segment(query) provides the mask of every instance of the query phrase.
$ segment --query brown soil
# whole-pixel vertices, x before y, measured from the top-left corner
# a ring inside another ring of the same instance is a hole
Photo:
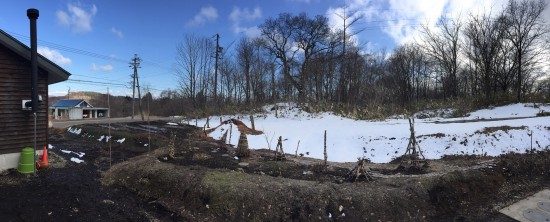
[[[347,175],[358,163],[330,163],[325,167],[320,160],[288,155],[285,161],[273,161],[273,150],[252,150],[248,159],[235,159],[235,148],[203,136],[203,130],[185,125],[171,126],[161,122],[154,122],[149,126],[139,123],[115,124],[112,128],[113,139],[127,138],[123,144],[112,142],[111,153],[107,142],[96,140],[108,131],[105,125],[86,125],[81,135],[68,134],[64,131],[51,132],[50,143],[56,147],[50,151],[50,168],[39,172],[37,176],[23,176],[12,170],[0,178],[0,215],[9,221],[64,221],[68,220],[89,221],[120,220],[180,221],[406,221],[512,221],[496,211],[515,202],[550,186],[550,151],[525,154],[509,154],[494,158],[471,156],[449,156],[437,161],[429,161],[429,167],[418,173],[397,170],[397,164],[367,164],[375,181],[348,182]],[[62,149],[86,153],[83,157],[84,163],[78,164],[67,160],[75,155],[61,152]],[[169,156],[167,146],[169,136],[173,131],[176,135],[174,159]],[[147,129],[151,129],[153,141],[149,142]],[[151,150],[143,145],[152,144]]]

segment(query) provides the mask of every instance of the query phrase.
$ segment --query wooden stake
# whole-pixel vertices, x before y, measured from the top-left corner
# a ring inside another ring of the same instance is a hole
[[[148,153],[151,149],[151,134],[150,117],[150,103],[149,99],[150,97],[148,95],[147,100],[147,113],[148,131]],[[152,94],[150,94],[149,87],[148,85],[147,87],[147,91],[152,98]]]
[[[327,165],[327,161],[328,157],[327,152],[327,147],[326,143],[327,139],[327,132],[325,129],[324,136],[324,164],[325,168]]]
[[[255,128],[254,117],[252,113],[250,116],[251,125],[253,130],[255,130]]]
[[[300,140],[299,139],[295,153],[295,157],[298,157],[298,152],[297,154],[300,143]]]
[[[110,95],[109,88],[107,88],[108,104],[108,131],[109,137],[110,139],[111,137],[111,121],[110,112],[111,114],[110,105]],[[112,151],[111,140],[109,139],[109,164],[110,168],[112,164]]]
[[[231,121],[230,123],[229,138],[228,142],[226,143],[229,144],[230,144],[232,135],[232,125],[233,125]]]

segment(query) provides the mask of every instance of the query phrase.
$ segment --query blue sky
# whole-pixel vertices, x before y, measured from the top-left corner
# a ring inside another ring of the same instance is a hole
[[[29,21],[26,15],[27,8],[37,8],[40,12],[38,23],[39,52],[73,74],[71,81],[50,85],[50,95],[64,95],[70,87],[71,91],[94,91],[106,93],[108,86],[114,95],[131,95],[132,89],[122,85],[129,85],[133,71],[128,64],[136,53],[143,59],[139,73],[141,85],[153,88],[156,95],[163,89],[176,88],[176,79],[173,68],[176,56],[176,45],[188,34],[211,37],[217,33],[221,35],[220,44],[226,46],[244,36],[258,36],[257,26],[267,18],[274,17],[283,12],[295,13],[306,12],[311,16],[318,15],[326,15],[332,28],[342,27],[343,21],[336,15],[346,12],[352,11],[364,17],[354,29],[366,29],[355,38],[369,50],[386,49],[391,50],[398,44],[414,40],[419,23],[433,21],[443,14],[467,14],[473,10],[484,10],[492,6],[498,9],[506,0],[482,1],[481,5],[477,0],[293,0],[273,0],[251,1],[222,0],[188,1],[176,0],[154,1],[148,0],[140,1],[82,0],[78,1],[66,0],[39,1],[35,0],[4,1],[0,10],[0,28],[12,35],[24,43],[29,44]],[[86,82],[75,82],[79,80],[106,83],[111,85]]]

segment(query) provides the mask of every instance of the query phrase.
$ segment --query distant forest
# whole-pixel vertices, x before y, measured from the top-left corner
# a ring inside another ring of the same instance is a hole
[[[544,21],[544,10],[549,6],[546,0],[510,0],[502,11],[463,15],[453,18],[440,18],[435,26],[421,25],[422,34],[415,42],[396,46],[393,51],[368,51],[364,45],[356,41],[355,35],[359,32],[369,32],[353,27],[361,18],[358,13],[350,12],[342,16],[345,26],[336,29],[328,27],[328,18],[319,15],[311,17],[305,13],[295,14],[283,13],[274,18],[268,18],[259,27],[261,34],[258,38],[242,38],[233,45],[221,47],[209,36],[187,35],[177,47],[178,56],[176,67],[178,88],[165,90],[153,98],[150,93],[143,93],[142,105],[150,104],[151,115],[169,115],[200,116],[231,112],[247,111],[264,104],[282,101],[290,101],[305,105],[313,111],[331,111],[363,119],[380,117],[403,111],[413,112],[420,109],[452,106],[464,109],[515,102],[550,102],[550,21]],[[112,116],[131,116],[131,97],[112,97]],[[106,95],[99,95],[89,102],[97,106],[106,106]]]

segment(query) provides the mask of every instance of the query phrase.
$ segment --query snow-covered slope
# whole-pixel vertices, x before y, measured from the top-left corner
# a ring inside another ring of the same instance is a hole
[[[394,119],[374,122],[370,121],[358,121],[337,116],[329,113],[311,114],[302,111],[292,104],[277,104],[279,108],[276,115],[272,105],[264,107],[267,113],[255,116],[255,123],[256,129],[265,132],[261,135],[247,135],[249,147],[253,149],[266,148],[274,149],[280,135],[283,139],[284,152],[294,154],[299,143],[298,152],[306,156],[316,158],[323,158],[323,143],[324,131],[327,130],[327,152],[329,161],[344,162],[352,162],[363,156],[377,163],[384,163],[404,154],[410,137],[409,124],[407,119]],[[537,109],[531,104],[513,104],[511,105],[481,110],[471,113],[468,117],[458,118],[449,118],[417,119],[415,126],[417,139],[425,157],[429,159],[440,159],[443,155],[468,154],[496,156],[508,152],[524,153],[532,148],[538,150],[550,149],[550,117],[535,117],[540,110],[550,111],[550,106],[540,105]],[[239,133],[234,126],[222,125],[209,135],[218,139],[227,131],[231,129],[231,137],[227,136],[227,142],[237,146]],[[239,119],[250,127],[250,122],[248,118],[239,118],[235,116],[222,116],[224,120],[232,118]],[[486,121],[498,118],[519,118],[494,121]],[[198,126],[204,126],[205,120],[198,120]],[[215,120],[220,117],[211,117]]]

